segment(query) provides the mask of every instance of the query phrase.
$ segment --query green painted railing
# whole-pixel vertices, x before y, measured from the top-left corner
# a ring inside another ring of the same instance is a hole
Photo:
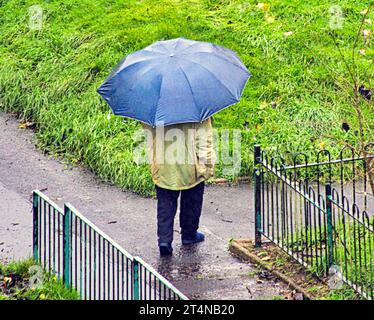
[[[132,256],[117,243],[97,227],[70,204],[64,204],[64,210],[36,189],[33,193],[33,255],[35,260],[43,265],[45,269],[61,278],[67,287],[76,289],[80,294],[82,299],[93,300],[187,300],[187,298],[167,280],[141,258]]]
[[[367,145],[367,156],[358,156],[353,148],[346,147],[340,152],[339,159],[333,160],[329,150],[319,150],[315,159],[311,159],[304,153],[285,153],[286,159],[277,154],[269,154],[257,145],[254,149],[254,194],[255,246],[261,246],[264,238],[278,246],[303,265],[324,279],[329,278],[334,288],[339,288],[345,283],[366,299],[374,299],[374,236],[373,199],[370,195],[370,164],[374,157],[374,143]],[[350,186],[346,182],[348,177],[351,181]]]

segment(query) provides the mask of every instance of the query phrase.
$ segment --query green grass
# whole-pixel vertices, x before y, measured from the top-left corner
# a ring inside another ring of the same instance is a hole
[[[348,286],[344,284],[342,289],[334,290],[331,291],[325,298],[325,300],[357,300],[359,299],[357,294],[353,289]]]
[[[334,224],[333,253],[333,263],[338,269],[345,279],[358,286],[362,291],[370,296],[374,287],[374,232],[371,231],[374,224],[373,219],[365,220],[365,224],[356,222],[350,216],[345,214],[345,224],[341,219],[336,217]],[[309,265],[308,270],[313,273],[322,278],[326,277],[326,269],[329,264],[328,260],[328,254],[329,250],[326,239],[327,231],[322,228],[318,227],[309,229],[307,233],[303,232],[294,234],[296,241],[291,241],[291,239],[286,240],[286,244],[288,250],[293,251],[299,250],[299,255],[302,252],[307,255],[302,259]],[[354,295],[354,290],[345,284],[341,290],[334,290],[328,298],[335,299],[348,298]]]
[[[148,167],[136,165],[131,154],[136,142],[132,140],[133,132],[140,127],[137,122],[108,115],[110,109],[97,94],[96,89],[123,56],[159,40],[180,37],[213,42],[236,50],[253,75],[247,86],[240,103],[221,112],[214,117],[217,128],[234,128],[242,130],[242,166],[239,175],[250,175],[252,168],[252,145],[258,143],[275,151],[304,151],[308,154],[314,154],[323,147],[330,147],[335,155],[341,147],[325,136],[330,135],[344,139],[351,139],[340,129],[342,120],[349,121],[352,128],[357,126],[346,98],[334,78],[335,72],[346,76],[347,74],[329,35],[329,0],[313,0],[271,1],[270,11],[266,13],[257,7],[257,1],[239,0],[188,0],[136,1],[132,0],[62,1],[47,0],[38,2],[44,10],[44,23],[42,31],[32,31],[28,26],[28,8],[36,2],[29,0],[0,0],[0,108],[8,112],[16,112],[22,119],[36,122],[38,143],[44,151],[57,155],[62,155],[71,162],[85,165],[104,179],[141,194],[150,194],[153,188]],[[349,56],[357,27],[361,18],[360,13],[371,0],[356,1],[339,0],[345,14],[344,28],[336,32],[344,55]],[[367,55],[358,57],[359,71],[367,70],[373,55],[371,48],[367,48]],[[367,112],[368,123],[373,123],[373,113]],[[223,167],[218,165],[216,175],[222,176]],[[277,108],[272,108],[271,101],[277,101]],[[283,34],[290,31],[294,32],[290,37]]]
[[[31,259],[27,260],[17,261],[6,265],[0,264],[0,281],[2,285],[0,287],[0,300],[78,300],[79,296],[77,292],[66,288],[60,280],[54,275],[43,272],[42,271],[41,284],[34,288],[30,283],[31,276],[34,276],[34,271],[30,270],[30,267],[35,266],[35,262]]]

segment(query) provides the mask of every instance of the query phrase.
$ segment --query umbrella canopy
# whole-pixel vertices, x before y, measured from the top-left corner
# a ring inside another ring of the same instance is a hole
[[[152,126],[156,126],[190,122],[199,122],[203,121],[222,109],[239,101],[243,90],[247,81],[251,75],[236,53],[226,48],[214,44],[178,38],[173,40],[159,41],[141,50],[130,54],[122,60],[110,75],[99,88],[98,92],[107,102],[115,114],[139,120]]]

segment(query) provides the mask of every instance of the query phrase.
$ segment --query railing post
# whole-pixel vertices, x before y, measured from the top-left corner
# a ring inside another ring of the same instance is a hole
[[[133,265],[133,300],[140,300],[140,290],[139,275],[139,263],[134,256]]]
[[[327,238],[328,252],[328,268],[330,268],[333,264],[333,231],[332,210],[332,203],[331,199],[332,191],[331,184],[329,183],[325,185],[326,205],[326,210],[327,228],[327,232],[328,240]]]
[[[71,261],[71,245],[70,241],[71,229],[70,221],[71,213],[70,209],[65,205],[64,208],[63,230],[63,281],[66,287],[70,287],[71,283],[70,265]]]
[[[260,248],[261,244],[261,178],[262,180],[261,172],[259,169],[259,165],[261,162],[261,149],[259,145],[255,145],[254,148],[254,189],[255,187],[254,194],[254,201],[255,235],[255,246]]]
[[[35,262],[39,262],[39,250],[38,246],[39,240],[39,209],[39,205],[38,207],[39,201],[39,197],[35,191],[33,193],[33,258]]]

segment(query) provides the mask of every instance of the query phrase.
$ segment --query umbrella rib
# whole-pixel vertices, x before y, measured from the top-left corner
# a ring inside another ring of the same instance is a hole
[[[147,51],[150,52],[154,55],[153,56],[143,57],[141,60],[135,61],[127,65],[123,68],[122,67],[121,71],[125,68],[127,68],[135,64],[140,63],[147,62],[156,59],[164,58],[165,56],[165,54],[162,54],[162,53]],[[126,62],[125,60],[124,62]]]
[[[159,103],[161,96],[161,92],[163,80],[163,76],[164,75],[160,74],[161,80],[160,87],[158,88],[160,88],[156,104],[154,105],[156,106],[155,111],[153,117],[153,125],[155,128],[156,124],[156,116]]]
[[[182,72],[188,84],[190,89],[191,95],[193,99],[195,106],[198,107],[198,104],[197,104],[194,96],[193,93],[192,87],[190,82],[184,70],[179,64],[178,62],[179,68]]]
[[[150,53],[156,54],[165,55],[166,55],[166,53],[157,49],[157,48],[155,49],[147,47],[148,48],[145,48],[139,51],[151,52]]]
[[[213,55],[213,56],[231,64],[243,71],[247,73],[251,73],[246,69],[246,67],[243,63],[243,66],[242,66],[235,62],[231,61],[227,59],[222,56],[219,55],[214,52],[198,51],[197,51],[193,53],[189,53],[182,56],[184,56],[199,54],[202,54]],[[190,61],[188,58],[184,58],[186,59]],[[183,57],[181,56],[180,56],[181,59]],[[244,65],[244,69],[243,67]],[[239,61],[240,63],[240,60]]]
[[[243,71],[246,71],[244,72],[249,73],[249,71],[245,69],[241,66],[234,62],[227,59],[222,56],[218,55],[215,53],[208,53],[211,54],[220,59],[230,63],[231,64],[235,66]],[[208,52],[196,52],[199,53],[204,54]]]
[[[133,88],[139,83],[140,80],[141,82],[142,78],[143,77],[149,73],[149,72],[154,71],[154,66],[152,66],[152,67],[141,74],[141,75],[137,80],[135,83],[134,81],[130,88],[130,91],[134,89]]]
[[[217,51],[215,51],[215,53],[219,50],[220,51],[222,51],[223,55],[228,57],[230,56],[234,56],[232,57],[236,58],[237,62],[244,64],[243,62],[238,55],[237,52],[231,49],[217,45],[218,44],[213,44],[213,46]]]
[[[162,42],[163,41],[159,41],[155,43],[158,44],[163,47],[166,51],[164,54],[166,54],[170,51],[169,50]]]
[[[140,63],[147,62],[157,57],[150,57],[149,59],[141,60],[137,61],[125,66],[125,67],[122,66],[106,79],[106,82],[110,79],[114,78],[116,76],[124,70],[129,67],[132,66],[136,65]]]
[[[181,38],[178,38],[175,44],[173,49],[174,51],[175,53],[178,46],[180,43]]]
[[[183,48],[183,50],[185,50],[189,49],[194,46],[200,43],[196,41],[195,42],[186,47]]]
[[[184,58],[180,57],[178,58],[186,60],[193,64],[197,65],[204,69],[214,77],[221,85],[227,92],[229,92],[232,97],[236,100],[238,100],[237,99],[233,93],[219,80],[215,74],[205,67],[204,66],[197,63],[191,60]]]

